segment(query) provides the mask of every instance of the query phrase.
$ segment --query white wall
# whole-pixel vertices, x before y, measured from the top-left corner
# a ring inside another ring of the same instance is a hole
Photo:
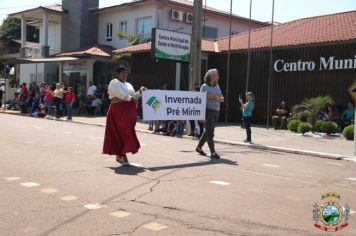
[[[120,22],[126,20],[127,20],[128,24],[128,33],[135,35],[136,33],[136,19],[141,18],[152,16],[152,27],[156,27],[156,7],[152,5],[148,6],[137,6],[133,8],[132,7],[128,7],[124,9],[117,10],[109,12],[104,12],[100,13],[99,17],[99,21],[98,40],[99,44],[110,45],[116,48],[120,48],[128,46],[128,42],[124,39],[120,39],[117,34],[120,30]],[[113,24],[113,34],[112,41],[106,41],[106,26],[109,22]]]
[[[48,43],[50,47],[50,55],[52,55],[61,52],[61,24],[59,23],[49,22],[48,31]],[[44,45],[45,38],[44,34],[43,25],[42,23],[39,28],[40,32],[40,44],[43,45]]]
[[[20,82],[21,84],[25,82],[26,83],[28,84],[32,82],[35,82],[36,66],[36,64],[21,64],[20,67]],[[37,68],[38,76],[37,83],[40,83],[44,81],[44,63],[39,63],[37,64]]]

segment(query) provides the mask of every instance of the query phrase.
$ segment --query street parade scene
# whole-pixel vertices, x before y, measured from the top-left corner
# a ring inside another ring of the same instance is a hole
[[[161,235],[188,236],[317,236],[327,235],[356,236],[356,143],[354,139],[356,110],[356,2],[352,0],[299,0],[36,0],[15,0],[1,3],[0,11],[0,236],[56,235],[61,236]]]

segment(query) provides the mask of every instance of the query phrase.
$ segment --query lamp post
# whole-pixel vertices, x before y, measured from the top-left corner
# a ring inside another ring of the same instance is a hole
[[[201,49],[202,27],[202,0],[194,0],[193,15],[192,37],[191,40],[191,54],[192,56],[189,71],[189,89],[192,90],[194,89],[194,85],[195,83],[199,83],[200,85],[201,73]]]

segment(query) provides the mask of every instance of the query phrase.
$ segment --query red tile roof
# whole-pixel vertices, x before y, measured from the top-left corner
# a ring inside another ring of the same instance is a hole
[[[112,53],[116,49],[111,46],[103,45],[97,45],[89,48],[81,49],[73,51],[69,51],[57,54],[56,56],[94,56],[107,57],[111,57]]]
[[[151,49],[151,42],[147,42],[149,43],[138,44],[140,45],[130,46],[125,48],[121,48],[114,51],[114,53],[119,54],[127,54],[143,52],[149,52]],[[202,40],[202,52],[215,52],[215,45],[214,47],[215,42],[213,41],[206,40]]]
[[[274,26],[273,47],[283,47],[301,45],[319,44],[321,43],[343,41],[356,40],[356,11],[347,12],[301,19]],[[251,48],[265,48],[270,46],[271,27],[265,27],[251,31]],[[231,37],[231,50],[243,50],[248,48],[248,32],[238,34]],[[228,51],[228,37],[227,37],[217,40],[219,51]]]

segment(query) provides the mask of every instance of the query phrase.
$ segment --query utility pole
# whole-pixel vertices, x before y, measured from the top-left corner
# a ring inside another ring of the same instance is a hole
[[[194,88],[195,83],[196,83],[200,84],[201,76],[201,50],[202,28],[202,0],[194,0],[193,15],[192,35],[191,42],[191,56],[192,54],[189,70],[189,90],[193,90]]]

